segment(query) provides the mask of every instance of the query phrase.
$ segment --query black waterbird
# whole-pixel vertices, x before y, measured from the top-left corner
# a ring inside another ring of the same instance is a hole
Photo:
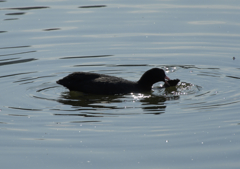
[[[167,77],[163,69],[157,68],[152,68],[144,73],[140,79],[136,82],[131,81],[123,79],[118,77],[101,74],[86,72],[75,72],[57,81],[57,83],[62,85],[67,88],[71,91],[79,91],[84,93],[101,94],[107,95],[132,93],[141,92],[151,91],[152,85],[157,82],[161,81],[165,82],[164,87],[175,86],[176,86],[179,81],[181,80],[176,79],[171,81],[169,77]]]

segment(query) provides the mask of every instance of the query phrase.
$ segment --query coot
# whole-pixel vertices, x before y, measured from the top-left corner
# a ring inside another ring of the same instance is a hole
[[[168,82],[172,81],[166,75],[164,71],[164,70],[157,68],[152,68],[144,73],[140,79],[136,82],[131,81],[121,78],[107,75],[87,72],[75,72],[57,81],[57,83],[62,85],[69,89],[71,91],[79,91],[84,93],[101,94],[108,95],[117,94],[121,94],[149,91],[151,90],[153,84],[157,82],[162,81],[170,86],[172,85],[167,82],[170,81]],[[169,81],[165,81],[166,78]],[[178,83],[174,84],[175,85]]]

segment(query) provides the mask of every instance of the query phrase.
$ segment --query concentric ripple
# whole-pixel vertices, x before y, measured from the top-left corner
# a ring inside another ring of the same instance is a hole
[[[111,115],[124,115],[144,113],[151,114],[159,114],[164,113],[167,106],[171,106],[171,103],[178,103],[178,106],[184,109],[193,110],[215,109],[219,107],[226,107],[240,102],[240,94],[236,93],[236,84],[234,89],[232,86],[240,79],[237,74],[228,74],[226,70],[206,68],[178,66],[171,66],[175,68],[170,67],[164,70],[170,70],[168,74],[178,76],[181,80],[176,87],[163,88],[161,83],[155,84],[152,92],[146,93],[133,93],[126,95],[116,95],[112,96],[106,95],[92,95],[79,92],[70,91],[54,82],[61,77],[56,75],[29,77],[29,74],[22,73],[15,75],[22,77],[16,80],[15,79],[12,92],[16,93],[20,97],[16,98],[13,98],[11,103],[8,103],[6,107],[16,110],[41,111],[49,111],[56,115],[72,115],[90,117],[99,117]],[[28,72],[31,74],[35,74],[38,72]],[[189,77],[185,79],[184,77]]]

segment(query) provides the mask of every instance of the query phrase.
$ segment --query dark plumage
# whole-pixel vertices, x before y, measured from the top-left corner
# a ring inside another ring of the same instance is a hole
[[[152,87],[153,84],[157,82],[162,81],[166,83],[165,79],[171,80],[166,76],[164,70],[158,68],[154,68],[145,72],[140,79],[136,82],[129,81],[122,78],[106,75],[94,73],[84,72],[76,72],[69,75],[57,81],[57,83],[62,85],[69,89],[71,91],[78,91],[86,93],[99,94],[121,94],[135,92],[139,92],[150,91]]]

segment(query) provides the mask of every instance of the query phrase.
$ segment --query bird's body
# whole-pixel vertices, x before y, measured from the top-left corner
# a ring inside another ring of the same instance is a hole
[[[125,94],[125,93],[150,91],[152,87],[153,84],[159,81],[165,81],[165,79],[169,79],[170,80],[165,74],[165,72],[161,69],[157,68],[153,68],[144,73],[140,79],[136,82],[131,81],[123,79],[118,77],[101,74],[86,72],[75,72],[57,81],[57,83],[62,85],[69,89],[71,91],[78,91],[86,93],[99,94],[105,94],[109,95],[114,94]]]

